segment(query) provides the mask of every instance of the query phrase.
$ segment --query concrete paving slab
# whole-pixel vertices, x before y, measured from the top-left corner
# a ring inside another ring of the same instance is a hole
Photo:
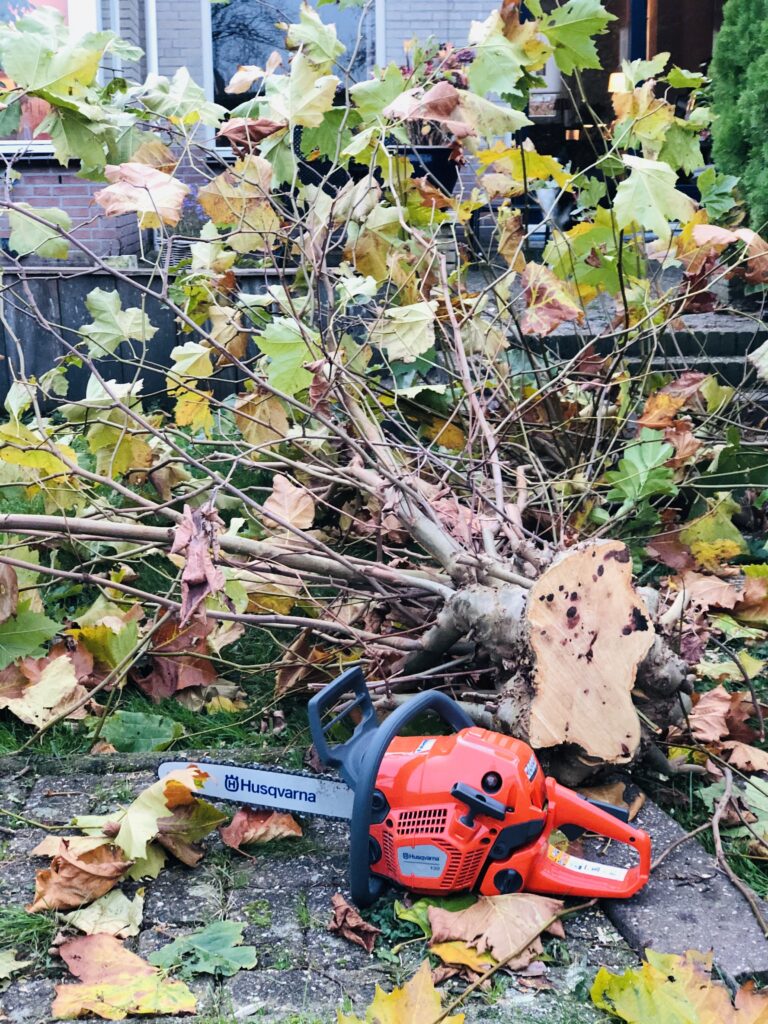
[[[606,914],[631,947],[640,953],[647,947],[664,952],[681,953],[687,949],[714,950],[716,963],[736,980],[752,977],[768,981],[768,944],[747,902],[700,843],[693,839],[683,844],[670,854],[652,874],[649,883],[637,896],[627,901],[605,901]],[[672,817],[651,801],[647,801],[635,822],[651,834],[655,858],[676,839],[685,835],[685,831]],[[615,862],[616,851],[610,850],[606,855],[606,862]],[[761,900],[764,915],[768,918],[768,904]]]

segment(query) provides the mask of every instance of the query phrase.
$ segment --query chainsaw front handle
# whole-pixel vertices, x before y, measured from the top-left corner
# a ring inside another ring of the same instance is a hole
[[[456,732],[474,725],[473,721],[450,697],[439,691],[428,691],[414,697],[395,711],[370,735],[355,790],[350,838],[350,889],[353,901],[359,906],[368,906],[383,894],[387,883],[382,879],[371,875],[370,829],[373,810],[373,796],[381,763],[391,743],[407,724],[427,711],[433,711]]]
[[[530,866],[526,879],[526,886],[537,892],[551,892],[569,896],[594,896],[597,891],[601,898],[626,898],[632,896],[649,880],[651,861],[651,843],[648,834],[611,814],[575,792],[559,784],[552,778],[547,778],[547,822],[544,830],[547,835],[564,826],[573,825],[624,844],[637,851],[639,862],[624,873],[623,877],[617,877],[622,871],[611,866],[581,860],[548,847]]]

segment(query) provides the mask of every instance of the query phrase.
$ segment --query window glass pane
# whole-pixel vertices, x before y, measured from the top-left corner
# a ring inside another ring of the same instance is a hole
[[[44,7],[55,8],[68,22],[68,12],[69,0],[0,0],[0,22],[9,22],[28,14],[36,8]],[[45,119],[50,109],[49,104],[44,100],[33,97],[22,99],[19,130],[13,133],[13,138],[22,141],[33,140],[36,127]],[[0,70],[0,87],[5,90],[13,87],[13,82]],[[46,140],[48,135],[39,134],[35,137],[39,140]]]
[[[242,102],[245,97],[228,95],[224,90],[239,65],[257,65],[263,67],[270,53],[275,49],[287,56],[284,46],[285,31],[277,27],[277,23],[299,23],[300,0],[281,0],[277,3],[270,3],[265,0],[230,0],[225,4],[213,4],[211,10],[213,41],[214,87],[215,101],[230,109]],[[320,8],[319,13],[324,23],[336,25],[338,37],[348,50],[340,59],[340,66],[347,67],[354,53],[350,76],[355,80],[367,77],[368,70],[373,64],[373,40],[374,18],[371,12],[367,17],[358,42],[358,30],[362,13],[358,7],[342,10],[334,3]],[[336,68],[334,72],[343,78]]]

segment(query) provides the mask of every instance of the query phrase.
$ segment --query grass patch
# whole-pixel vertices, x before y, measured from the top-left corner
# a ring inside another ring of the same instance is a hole
[[[16,949],[19,959],[32,959],[38,961],[48,959],[48,951],[58,930],[58,925],[54,914],[44,913],[29,914],[20,906],[0,906],[0,949]]]

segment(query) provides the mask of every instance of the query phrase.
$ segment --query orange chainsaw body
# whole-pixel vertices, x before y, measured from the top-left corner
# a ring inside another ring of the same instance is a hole
[[[531,747],[518,739],[473,726],[447,736],[393,738],[378,768],[370,829],[370,871],[411,891],[432,896],[470,890],[489,895],[522,891],[572,896],[630,897],[648,881],[650,866],[649,836],[545,776]],[[570,826],[624,843],[637,852],[637,863],[629,869],[576,858],[550,844],[552,832]]]

